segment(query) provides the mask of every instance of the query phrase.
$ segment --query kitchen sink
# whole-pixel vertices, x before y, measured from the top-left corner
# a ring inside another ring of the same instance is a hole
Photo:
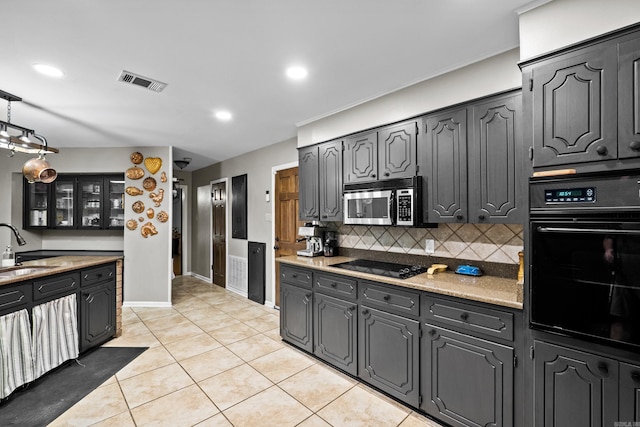
[[[23,276],[44,271],[54,268],[56,266],[16,266],[12,267],[0,268],[0,280],[6,279]]]

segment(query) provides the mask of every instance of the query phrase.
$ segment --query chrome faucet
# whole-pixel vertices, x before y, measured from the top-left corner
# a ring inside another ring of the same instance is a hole
[[[23,246],[27,243],[24,238],[20,235],[15,226],[5,223],[0,223],[0,227],[4,226],[10,228],[15,236],[18,244],[19,246]]]

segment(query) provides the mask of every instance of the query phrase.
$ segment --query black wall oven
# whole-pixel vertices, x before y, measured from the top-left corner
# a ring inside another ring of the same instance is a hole
[[[640,175],[584,175],[579,177],[547,178],[532,178],[530,185],[531,227],[531,263],[530,278],[532,327],[624,347],[640,348]]]

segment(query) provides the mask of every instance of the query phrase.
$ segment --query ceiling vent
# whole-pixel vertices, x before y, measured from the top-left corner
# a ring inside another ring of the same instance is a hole
[[[118,81],[129,84],[138,86],[156,92],[162,92],[167,85],[168,84],[152,79],[133,73],[123,70],[118,78]]]

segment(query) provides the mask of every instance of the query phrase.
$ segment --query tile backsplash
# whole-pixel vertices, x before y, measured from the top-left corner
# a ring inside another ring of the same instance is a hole
[[[509,264],[519,264],[518,252],[523,250],[523,226],[519,224],[441,224],[436,228],[415,228],[372,226],[353,226],[335,223],[328,228],[335,229],[339,232],[339,246],[347,248],[411,254],[416,255],[425,255],[425,239],[434,239],[435,249],[433,256],[445,258],[451,258]]]

